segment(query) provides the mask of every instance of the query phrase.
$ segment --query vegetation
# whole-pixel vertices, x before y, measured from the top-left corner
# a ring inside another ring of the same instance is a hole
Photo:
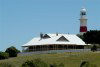
[[[51,64],[50,67],[65,67],[63,63],[57,64],[53,63],[55,64]]]
[[[17,55],[20,51],[13,46],[12,46],[8,48],[7,48],[5,52],[8,53],[9,53],[9,57],[16,57]]]
[[[95,30],[91,30],[89,31],[82,36],[84,37],[81,36],[82,39],[88,44],[100,44],[100,31]]]
[[[11,63],[7,62],[3,63],[2,64],[1,62],[0,67],[14,67]]]
[[[30,60],[29,62],[29,60],[22,64],[22,67],[48,67],[48,64],[43,61],[40,59],[36,59],[34,60]]]
[[[9,58],[9,54],[5,52],[0,52],[0,60]]]
[[[84,41],[86,42],[84,43],[91,44],[100,44],[100,30],[91,30],[87,32],[82,35],[78,34],[77,36],[78,36]]]
[[[93,45],[91,49],[91,51],[94,51],[92,52],[97,51],[97,46],[95,45]]]
[[[93,65],[90,67],[96,66],[94,67],[99,67],[100,65],[100,53],[98,52],[70,52],[72,53],[68,52],[67,53],[63,53],[49,54],[33,54],[25,56],[26,55],[23,56],[19,55],[16,57],[3,60],[0,60],[0,65],[3,65],[8,64],[10,67],[10,63],[13,67],[21,67],[23,63],[24,65],[25,62],[29,63],[26,61],[31,61],[32,59],[34,64],[35,61],[34,60],[38,58],[40,58],[43,63],[45,64],[46,62],[46,64],[51,66],[52,67],[62,65],[60,66],[69,67],[80,67],[80,65],[82,62],[82,61],[86,60],[90,63],[87,64]],[[31,65],[31,62],[30,63]]]
[[[100,30],[91,30],[87,32],[82,35],[78,34],[77,36],[81,38],[84,42],[88,44],[93,44],[89,47],[93,47],[91,49],[91,51],[95,52],[93,51],[97,51],[98,48],[100,48]]]
[[[98,67],[94,64],[92,64],[88,61],[82,61],[82,64],[81,62],[80,67]]]
[[[19,50],[12,46],[8,48],[7,48],[5,52],[0,52],[0,60],[7,59],[10,57],[17,57],[17,55],[20,51]]]
[[[64,64],[60,63],[62,64],[48,64],[43,61],[42,60],[38,58],[38,59],[28,61],[30,60],[27,60],[24,64],[23,62],[22,67],[64,67]]]
[[[26,56],[17,56],[20,51],[14,47],[12,46],[8,48],[7,48],[5,52],[0,52],[0,67],[99,67],[100,59],[100,52],[94,52],[95,51],[97,50],[97,46],[95,45],[93,45],[91,49],[93,52],[71,52],[63,53],[59,54],[61,53],[55,53],[57,54],[54,53],[50,54],[52,53],[48,54],[33,54]],[[94,30],[90,30],[92,31],[89,31],[83,35],[77,35],[81,38],[88,44],[100,44],[100,31]],[[14,58],[9,58],[9,57],[13,57]],[[36,59],[39,58],[41,59]],[[1,60],[4,59],[6,60]],[[83,61],[86,60],[88,61]],[[7,59],[8,58],[10,59]]]

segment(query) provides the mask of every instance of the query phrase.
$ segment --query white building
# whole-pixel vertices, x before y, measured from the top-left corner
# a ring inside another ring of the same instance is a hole
[[[23,50],[26,51],[41,51],[56,50],[61,50],[76,49],[84,49],[85,44],[86,45],[84,41],[81,41],[83,40],[78,37],[78,36],[70,34],[59,34],[55,33],[57,34],[40,34],[40,37],[36,37],[32,39],[32,40],[27,43],[23,45],[22,46]],[[80,35],[82,35],[87,32],[87,22],[86,13],[86,9],[84,8],[82,8],[80,12]]]
[[[22,46],[24,51],[40,51],[55,50],[60,50],[75,49],[84,49],[85,44],[86,45],[84,41],[81,41],[83,40],[78,37],[78,36],[71,34],[40,34],[40,37],[36,37],[32,39],[32,40],[27,43],[23,45]]]

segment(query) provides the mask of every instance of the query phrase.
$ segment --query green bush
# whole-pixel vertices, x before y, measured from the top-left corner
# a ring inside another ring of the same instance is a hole
[[[82,67],[88,67],[89,63],[88,61],[82,61],[81,65],[79,66]]]
[[[64,67],[64,64],[63,63],[57,64],[53,63],[55,64],[50,64],[50,67]]]
[[[58,65],[56,64],[50,64],[50,67],[58,67]]]
[[[35,67],[35,65],[32,60],[30,61],[27,60],[26,62],[22,64],[22,67]]]
[[[63,63],[60,63],[58,67],[65,67]]]
[[[91,64],[91,63],[87,61],[83,61],[80,65],[80,67],[98,67],[94,64]]]
[[[20,51],[14,47],[12,46],[8,48],[7,48],[5,52],[9,53],[9,57],[16,57],[17,55]]]
[[[37,59],[29,61],[27,60],[24,64],[23,62],[22,67],[64,67],[64,64],[63,63],[59,64],[50,64],[50,65],[46,63],[40,59]]]
[[[9,58],[9,54],[5,52],[0,52],[0,61],[1,59],[5,59]]]
[[[44,62],[40,59],[34,59],[36,60],[27,61],[21,65],[23,66],[21,67],[48,67],[48,64]]]

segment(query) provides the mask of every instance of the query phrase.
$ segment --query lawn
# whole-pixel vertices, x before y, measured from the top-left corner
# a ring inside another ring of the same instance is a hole
[[[20,67],[22,63],[23,63],[27,60],[33,60],[37,58],[39,58],[47,63],[51,64],[55,63],[60,64],[58,63],[62,63],[66,66],[64,67],[79,67],[81,62],[85,60],[87,60],[92,64],[94,64],[98,66],[96,67],[100,67],[100,52],[70,52],[72,53],[68,52],[64,52],[66,53],[59,53],[45,54],[33,54],[29,56],[19,56],[14,58],[10,58],[5,60],[0,60],[0,64],[11,64],[15,67]]]

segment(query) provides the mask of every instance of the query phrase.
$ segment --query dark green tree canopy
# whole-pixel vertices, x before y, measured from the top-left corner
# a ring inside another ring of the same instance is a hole
[[[91,30],[89,31],[83,35],[83,40],[88,44],[100,44],[100,30]]]
[[[13,46],[12,46],[8,48],[7,48],[5,52],[9,53],[9,57],[16,57],[17,55],[20,51]]]
[[[5,52],[0,52],[0,60],[9,58],[9,54]]]

